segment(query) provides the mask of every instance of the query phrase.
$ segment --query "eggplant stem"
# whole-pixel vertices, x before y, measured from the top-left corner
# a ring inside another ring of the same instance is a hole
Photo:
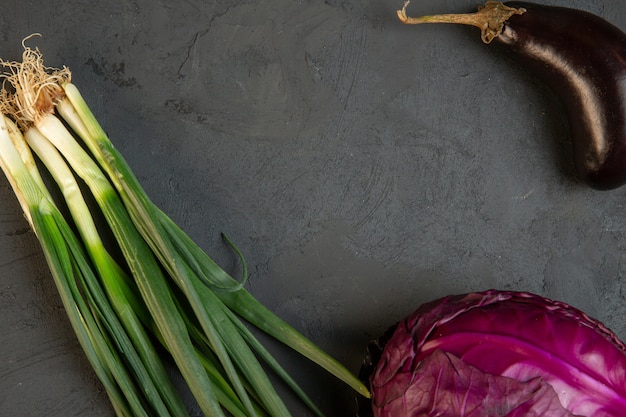
[[[504,23],[513,15],[521,15],[527,11],[523,8],[514,8],[507,6],[500,2],[488,1],[474,13],[460,14],[449,14],[429,15],[417,17],[409,17],[406,13],[406,9],[411,0],[407,0],[404,4],[402,9],[397,11],[398,19],[405,24],[440,23],[446,23],[467,25],[476,27],[481,30],[481,38],[484,43],[489,44],[495,37],[499,36],[504,27]]]

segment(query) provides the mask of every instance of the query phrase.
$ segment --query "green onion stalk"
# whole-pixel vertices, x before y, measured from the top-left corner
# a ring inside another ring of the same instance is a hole
[[[12,186],[32,229],[41,243],[43,251],[70,322],[87,357],[97,375],[102,382],[118,416],[148,416],[142,403],[142,397],[135,382],[121,358],[113,340],[113,334],[118,324],[113,316],[107,319],[101,312],[97,299],[103,294],[95,272],[92,268],[82,244],[51,198],[39,176],[31,174],[28,156],[20,145],[24,140],[11,126],[10,120],[3,116],[0,121],[0,165]]]
[[[230,276],[151,200],[122,156],[109,139],[71,79],[70,70],[44,67],[41,52],[25,47],[22,62],[3,62],[6,69],[1,108],[14,119],[18,127],[5,117],[6,137],[0,148],[2,167],[14,190],[29,222],[40,240],[61,294],[69,300],[66,309],[81,343],[109,394],[118,415],[186,416],[186,410],[166,372],[159,346],[168,351],[168,357],[177,367],[203,413],[208,416],[224,416],[226,412],[237,417],[256,416],[290,416],[289,411],[276,391],[266,370],[270,369],[319,417],[321,411],[257,338],[245,323],[252,324],[320,366],[364,396],[369,397],[368,389],[346,368],[256,300],[244,287],[246,276],[245,262],[238,249],[226,239],[242,260],[244,278],[239,281]],[[57,184],[77,235],[56,207],[40,176],[30,150],[35,153]],[[103,217],[123,258],[117,261],[102,240],[93,215]],[[54,207],[54,226],[65,221],[60,238],[42,225],[39,207],[35,201]],[[72,258],[64,265],[47,254],[58,252],[53,237],[60,241]],[[98,330],[83,328],[85,322],[71,316],[73,310],[78,318],[83,306],[89,311]],[[86,299],[82,307],[72,297],[71,286],[61,284],[76,281]],[[90,193],[99,210],[87,206],[83,193]],[[80,270],[79,280],[71,279]],[[91,333],[103,335],[97,340]]]

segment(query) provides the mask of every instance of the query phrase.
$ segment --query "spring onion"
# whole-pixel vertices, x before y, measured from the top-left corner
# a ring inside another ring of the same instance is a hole
[[[275,389],[266,369],[272,370],[318,417],[323,414],[246,325],[252,324],[320,366],[365,397],[369,396],[368,390],[350,371],[265,307],[245,289],[245,261],[243,280],[236,280],[225,271],[161,210],[151,201],[128,165],[109,139],[73,83],[69,68],[56,69],[44,66],[41,53],[24,45],[22,62],[0,61],[6,69],[0,107],[3,115],[0,125],[0,164],[20,203],[27,219],[39,240],[71,323],[84,351],[106,390],[118,416],[188,416],[187,411],[164,366],[165,359],[175,364],[203,413],[208,416],[290,416],[289,410]],[[95,219],[103,219],[114,238],[114,244],[104,243]],[[50,192],[39,173],[44,169],[51,175],[61,196]],[[98,204],[96,209],[85,203],[86,194]],[[240,257],[238,249],[226,240]],[[122,253],[120,260],[111,253]]]

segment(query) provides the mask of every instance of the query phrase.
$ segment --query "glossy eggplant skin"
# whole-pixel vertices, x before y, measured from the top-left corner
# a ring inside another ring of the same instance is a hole
[[[520,63],[551,87],[560,98],[566,110],[571,132],[575,164],[579,177],[593,188],[606,190],[616,188],[626,183],[626,35],[621,30],[599,17],[583,11],[560,7],[546,6],[523,2],[506,2],[505,6],[527,9],[522,15],[514,15],[505,21],[502,33],[493,39],[493,44],[500,44],[520,58]]]

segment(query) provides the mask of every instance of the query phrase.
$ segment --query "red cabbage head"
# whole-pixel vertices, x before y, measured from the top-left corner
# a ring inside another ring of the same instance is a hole
[[[626,417],[626,346],[605,326],[572,306],[528,293],[490,290],[485,292],[450,296],[423,305],[392,329],[385,338],[383,347],[370,371],[369,381],[372,395],[371,407],[375,417],[570,417],[574,416],[597,417]]]

